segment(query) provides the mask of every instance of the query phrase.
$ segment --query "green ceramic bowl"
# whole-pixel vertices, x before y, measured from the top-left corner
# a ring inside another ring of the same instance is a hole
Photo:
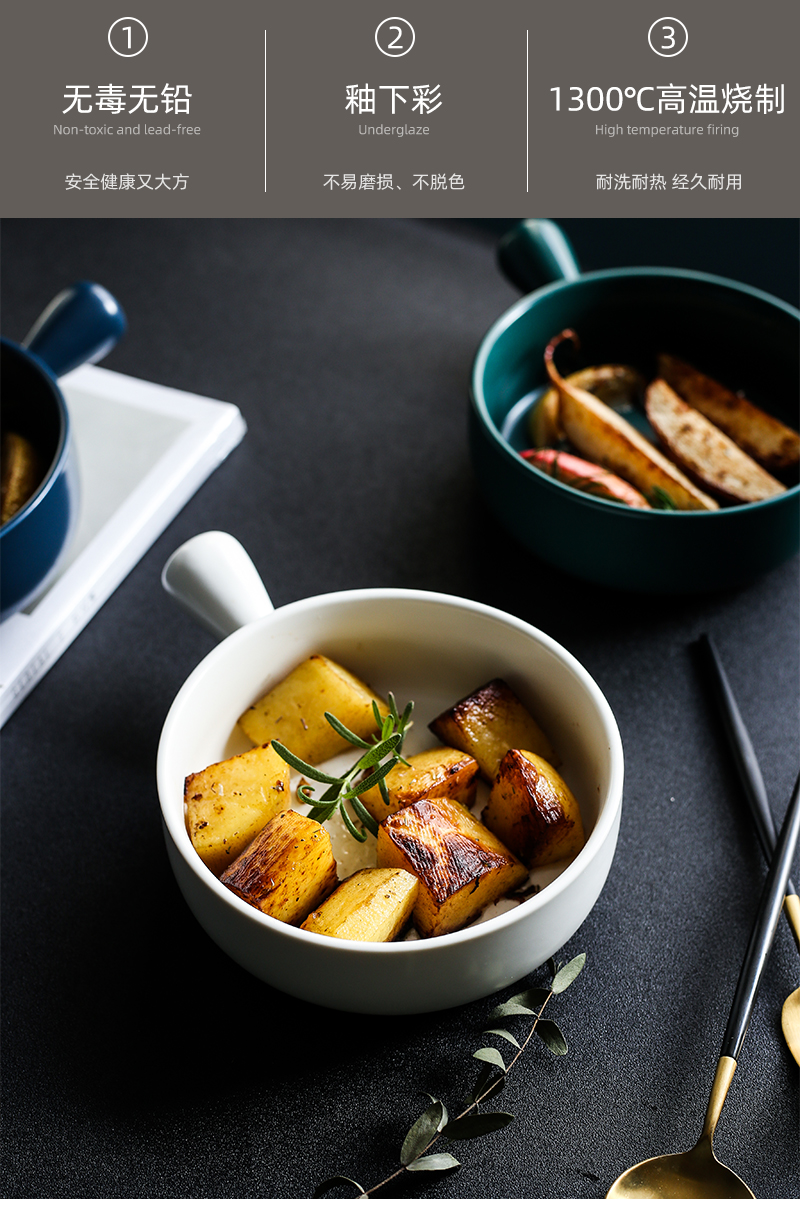
[[[756,289],[699,272],[653,268],[632,268],[581,274],[561,231],[551,223],[538,220],[517,227],[500,248],[500,262],[513,282],[523,285],[533,271],[560,278],[523,298],[493,325],[478,350],[471,375],[470,448],[477,479],[491,510],[518,541],[544,560],[583,579],[619,589],[663,593],[685,593],[737,587],[790,558],[800,547],[800,484],[771,500],[706,512],[644,511],[590,496],[554,480],[520,458],[518,452],[529,445],[526,417],[532,398],[547,383],[542,354],[551,338],[565,328],[576,329],[581,341],[579,366],[616,362],[631,364],[652,379],[658,352],[674,353],[732,388],[744,390],[750,401],[797,428],[800,311]]]

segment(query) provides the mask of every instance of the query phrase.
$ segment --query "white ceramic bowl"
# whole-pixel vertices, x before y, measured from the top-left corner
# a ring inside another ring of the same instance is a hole
[[[232,632],[196,668],[177,695],[165,722],[158,752],[157,779],[169,856],[177,882],[192,912],[211,938],[236,962],[267,983],[300,999],[342,1010],[375,1014],[405,1014],[440,1010],[486,996],[516,982],[558,952],[576,932],[593,907],[608,876],[618,836],[623,784],[623,754],[619,732],[609,705],[591,677],[568,652],[543,633],[512,616],[475,602],[436,593],[382,588],[326,594],[274,609],[242,545],[223,533],[210,532],[194,538],[176,552],[164,568],[164,588],[217,635]],[[263,915],[220,884],[194,852],[184,823],[183,778],[236,750],[235,724],[240,713],[305,657],[320,651],[340,661],[381,693],[393,690],[400,705],[414,698],[418,747],[435,743],[427,730],[427,721],[490,678],[504,677],[544,726],[563,757],[562,771],[580,802],[587,834],[586,846],[564,872],[532,898],[504,914],[461,931],[434,939],[386,944],[350,942],[305,932]]]

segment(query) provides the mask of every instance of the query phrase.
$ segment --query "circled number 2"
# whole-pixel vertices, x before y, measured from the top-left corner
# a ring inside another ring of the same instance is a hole
[[[648,42],[652,50],[661,57],[675,57],[685,49],[688,43],[688,31],[685,25],[679,19],[670,17],[659,19],[652,24],[648,32]]]
[[[403,18],[393,17],[384,20],[379,24],[375,32],[375,42],[379,50],[384,54],[390,57],[401,57],[408,53],[414,45],[415,39],[415,31],[409,22]]]

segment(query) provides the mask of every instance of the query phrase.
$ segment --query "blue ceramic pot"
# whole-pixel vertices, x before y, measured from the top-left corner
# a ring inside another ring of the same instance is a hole
[[[21,347],[2,338],[2,427],[25,436],[33,445],[45,470],[41,482],[27,502],[0,530],[0,620],[23,607],[45,588],[57,569],[62,555],[67,549],[78,518],[79,484],[71,436],[69,414],[57,379],[82,363],[97,361],[109,351],[125,330],[126,321],[121,307],[106,289],[88,282],[80,282],[61,293],[42,314]]]
[[[800,486],[793,484],[779,498],[707,512],[644,511],[588,495],[553,479],[520,458],[518,452],[529,445],[524,400],[547,383],[543,357],[548,342],[564,328],[576,329],[582,343],[577,367],[612,362],[632,364],[651,380],[658,352],[672,352],[719,380],[743,389],[751,401],[797,428],[800,313],[780,300],[736,282],[692,271],[638,267],[581,274],[562,232],[550,221],[530,221],[514,229],[499,248],[500,265],[517,286],[530,287],[544,278],[553,281],[524,297],[495,323],[479,347],[471,375],[470,450],[478,482],[493,513],[520,543],[547,562],[582,579],[625,590],[676,594],[736,587],[790,558],[800,547]]]

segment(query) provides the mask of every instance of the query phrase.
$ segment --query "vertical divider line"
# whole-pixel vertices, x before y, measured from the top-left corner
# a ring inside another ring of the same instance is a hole
[[[265,28],[264,35],[264,192],[267,193],[267,63],[266,59],[267,53],[267,32]]]
[[[529,147],[530,143],[529,136],[529,30],[526,30],[526,91],[525,95],[526,99],[526,193],[529,193]]]

